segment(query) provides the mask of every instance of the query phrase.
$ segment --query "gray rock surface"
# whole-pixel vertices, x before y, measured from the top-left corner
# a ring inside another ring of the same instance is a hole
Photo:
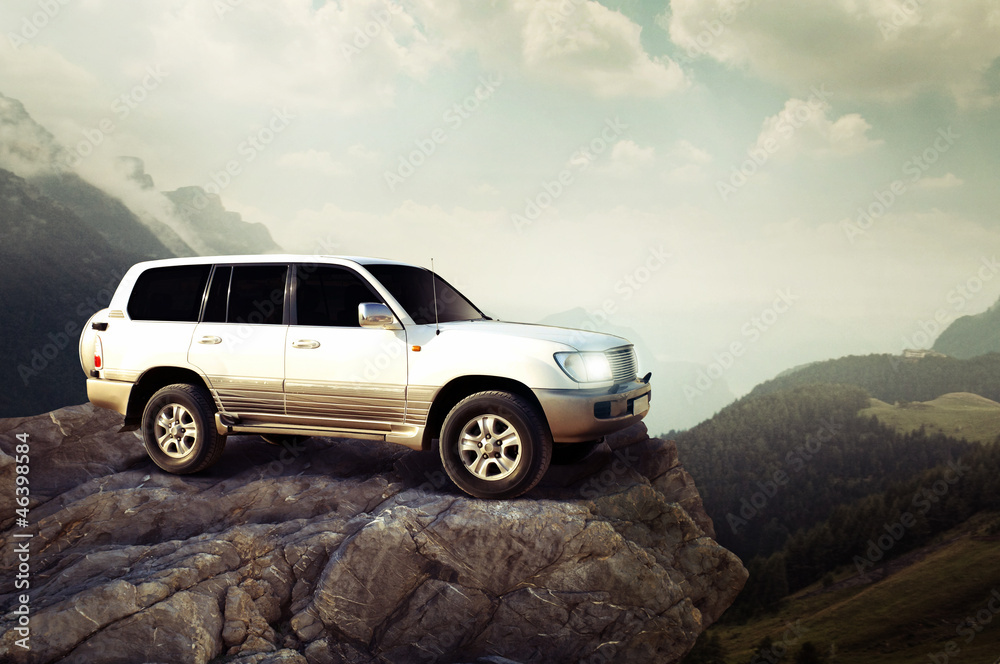
[[[576,465],[553,467],[539,487],[517,501],[471,500],[449,483],[434,452],[412,452],[396,445],[322,438],[276,448],[255,437],[231,437],[220,464],[196,476],[170,476],[152,465],[134,433],[118,434],[119,416],[85,404],[30,418],[0,420],[0,628],[0,661],[106,663],[126,662],[280,664],[455,662],[676,662],[732,602],[747,578],[739,560],[712,540],[713,530],[691,478],[680,464],[673,443],[648,438],[642,424],[618,435]],[[15,523],[16,446],[18,433],[28,433],[31,501],[28,528]],[[10,582],[18,572],[17,546],[29,542],[29,590],[15,590]],[[17,645],[21,593],[29,594],[30,652]]]

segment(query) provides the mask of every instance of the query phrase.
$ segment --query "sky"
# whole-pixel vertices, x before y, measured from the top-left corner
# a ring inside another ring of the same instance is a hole
[[[140,157],[159,190],[201,185],[247,221],[265,223],[278,244],[292,252],[377,256],[430,265],[494,317],[531,322],[578,308],[581,327],[607,325],[634,330],[661,360],[712,365],[738,395],[791,366],[829,358],[926,346],[955,317],[984,311],[1000,298],[1000,186],[1000,0],[891,0],[672,0],[496,0],[488,2],[417,0],[177,0],[130,2],[95,0],[6,0],[0,7],[0,93],[17,100],[69,150],[69,166],[96,183],[122,191],[117,156]]]

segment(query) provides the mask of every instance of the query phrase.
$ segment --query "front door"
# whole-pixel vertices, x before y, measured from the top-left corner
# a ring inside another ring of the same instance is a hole
[[[394,424],[403,424],[405,416],[405,393],[407,378],[406,331],[362,328],[358,320],[358,304],[383,301],[360,275],[345,267],[326,265],[298,265],[292,319],[285,345],[285,412],[301,425],[323,426],[373,432],[389,432]]]

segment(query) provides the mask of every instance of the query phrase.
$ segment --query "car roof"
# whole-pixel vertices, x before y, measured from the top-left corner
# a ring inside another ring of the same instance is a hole
[[[351,263],[362,266],[379,264],[402,265],[412,265],[408,263],[375,257],[343,256],[312,254],[259,254],[255,255],[236,255],[200,256],[173,258],[144,261],[139,264],[146,268],[157,266],[186,265],[196,265],[210,263],[241,264],[268,263],[325,263],[342,265]]]

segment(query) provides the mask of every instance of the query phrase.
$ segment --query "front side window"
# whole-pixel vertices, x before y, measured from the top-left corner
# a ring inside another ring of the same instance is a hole
[[[134,320],[183,322],[197,322],[211,265],[185,265],[153,268],[145,271],[138,278],[132,290],[127,307],[128,314]]]
[[[460,293],[445,281],[428,270],[413,266],[385,264],[365,265],[368,271],[387,289],[417,324],[435,324],[435,298],[437,321],[441,323],[464,320],[480,320],[488,318]]]
[[[297,325],[348,327],[359,327],[358,304],[382,301],[360,277],[346,269],[331,266],[303,265],[298,267],[298,279],[296,299]]]

